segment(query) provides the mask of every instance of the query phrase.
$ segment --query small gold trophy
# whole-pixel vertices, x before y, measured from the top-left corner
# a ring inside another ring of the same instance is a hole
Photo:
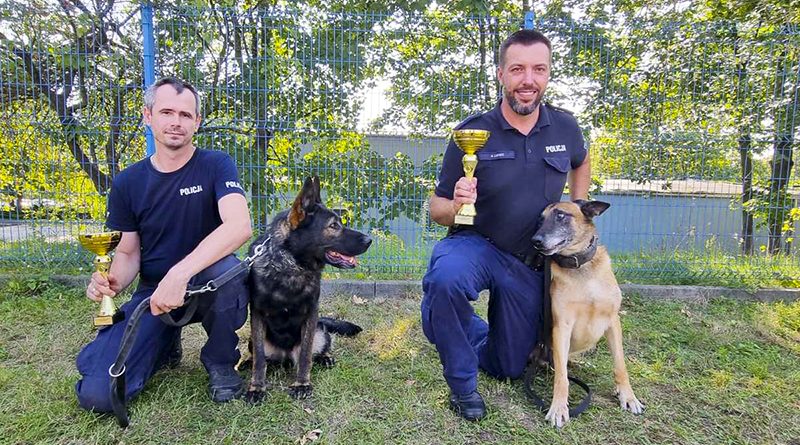
[[[475,129],[466,129],[462,130],[453,130],[453,139],[460,150],[465,153],[462,158],[463,167],[466,178],[472,178],[478,162],[476,152],[483,148],[490,135],[490,131]],[[460,208],[455,216],[454,224],[465,225],[473,225],[475,216],[477,215],[474,204],[463,204]]]
[[[93,263],[96,271],[101,273],[102,275],[107,276],[112,261],[109,253],[117,246],[121,239],[121,232],[117,231],[112,231],[103,233],[87,234],[80,234],[78,238],[82,246],[88,250],[96,254]],[[93,324],[96,328],[113,324],[123,318],[123,314],[117,310],[112,298],[103,294],[99,313],[93,318]]]

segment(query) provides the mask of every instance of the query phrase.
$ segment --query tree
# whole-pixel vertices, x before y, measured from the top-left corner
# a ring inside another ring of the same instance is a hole
[[[556,2],[548,3],[546,14],[555,18],[550,30],[565,40],[566,71],[558,74],[586,81],[586,114],[594,135],[593,152],[602,154],[596,165],[611,174],[621,174],[643,181],[659,178],[692,178],[738,180],[742,182],[743,252],[752,253],[753,217],[758,216],[770,231],[769,252],[778,253],[781,242],[781,230],[790,206],[785,196],[792,166],[791,149],[798,122],[796,116],[797,83],[785,77],[787,73],[797,73],[798,37],[794,25],[780,26],[775,23],[797,23],[797,12],[783,3],[728,2],[718,1],[686,8],[659,2]],[[752,156],[772,149],[771,176],[762,180],[753,176],[761,169]],[[753,183],[762,181],[767,183],[769,205],[763,206],[749,202],[761,195],[753,192]],[[587,18],[577,24],[565,10],[580,10]],[[738,160],[742,173],[734,176],[726,164]],[[765,207],[771,210],[755,215],[751,209]]]
[[[34,107],[43,103],[49,110],[37,124],[46,127],[49,113],[58,125],[59,132],[51,137],[64,145],[75,162],[91,181],[98,192],[103,195],[110,186],[111,180],[118,171],[134,135],[135,122],[126,121],[132,97],[140,83],[139,57],[130,57],[137,46],[127,35],[137,10],[130,5],[115,9],[115,1],[99,2],[86,7],[80,0],[59,2],[57,6],[45,1],[20,2],[11,0],[0,7],[4,32],[0,34],[3,47],[0,63],[3,67],[0,88],[0,99],[6,108],[16,103]]]
[[[522,12],[516,3],[504,1],[464,1],[447,3],[421,11],[396,14],[387,18],[377,31],[372,43],[375,61],[373,65],[376,75],[389,81],[390,105],[372,125],[375,130],[403,131],[419,135],[446,135],[452,127],[467,116],[491,108],[498,98],[498,86],[495,75],[500,39],[521,26]]]

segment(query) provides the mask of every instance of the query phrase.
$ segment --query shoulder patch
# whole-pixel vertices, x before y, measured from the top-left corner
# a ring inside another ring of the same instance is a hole
[[[559,107],[545,101],[545,105],[549,108],[555,111],[563,112],[571,115],[575,114],[570,110],[560,107]]]
[[[477,113],[468,117],[454,128],[454,130],[457,130],[462,128],[467,124],[472,121],[484,115],[486,113]]]

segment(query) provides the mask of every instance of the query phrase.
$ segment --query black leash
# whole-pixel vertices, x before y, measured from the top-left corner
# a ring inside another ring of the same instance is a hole
[[[110,394],[112,409],[119,425],[125,429],[129,424],[129,420],[125,397],[126,389],[126,381],[125,376],[127,360],[139,327],[139,321],[143,313],[149,309],[150,297],[147,297],[138,304],[129,318],[123,334],[116,359],[108,371],[110,378]],[[186,292],[183,306],[186,310],[179,320],[175,320],[171,313],[163,313],[159,315],[160,320],[167,325],[175,327],[183,327],[191,321],[198,307],[200,294],[215,291],[240,274],[248,271],[254,260],[263,253],[272,236],[269,236],[254,249],[254,254],[218,276],[202,285],[188,286]]]
[[[530,362],[524,376],[523,387],[526,394],[535,406],[541,411],[546,413],[549,408],[549,404],[536,394],[532,387],[535,378],[540,368],[547,367],[552,367],[551,341],[552,331],[552,316],[550,290],[551,282],[551,268],[552,258],[546,256],[544,264],[543,319],[543,323],[539,338],[539,342],[532,353]],[[582,388],[587,393],[578,405],[569,410],[569,417],[574,418],[585,411],[591,404],[592,391],[588,384],[575,377],[568,374],[568,380]]]
[[[127,360],[139,327],[139,321],[143,313],[149,310],[151,297],[147,297],[137,305],[129,319],[122,337],[119,350],[115,360],[108,370],[110,378],[111,406],[118,423],[123,429],[129,425],[128,413],[126,405],[126,381],[125,376]],[[189,323],[196,311],[199,302],[199,298],[189,295],[189,291],[197,291],[203,286],[197,286],[192,289],[187,289],[187,299],[182,307],[186,307],[184,315],[176,322],[170,313],[164,313],[159,315],[160,320],[169,326],[181,327]]]

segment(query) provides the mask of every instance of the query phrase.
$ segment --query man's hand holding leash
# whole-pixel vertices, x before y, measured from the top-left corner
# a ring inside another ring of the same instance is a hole
[[[184,300],[188,284],[188,279],[184,279],[176,274],[173,269],[160,281],[158,286],[151,296],[150,303],[151,313],[155,316],[169,312],[180,307],[184,304]]]

